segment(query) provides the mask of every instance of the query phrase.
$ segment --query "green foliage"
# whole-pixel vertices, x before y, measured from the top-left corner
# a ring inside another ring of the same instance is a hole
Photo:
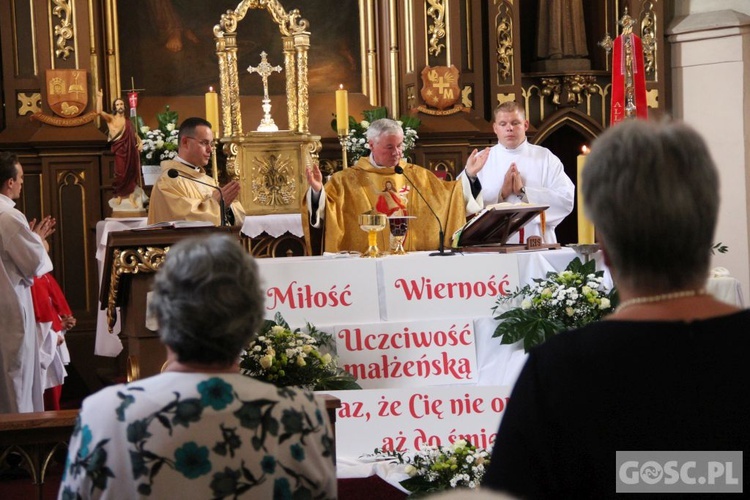
[[[724,245],[722,242],[718,242],[718,243],[712,246],[711,249],[712,254],[714,254],[717,252],[723,254],[728,252],[728,246]]]
[[[549,272],[544,279],[534,279],[534,285],[527,285],[508,295],[499,297],[493,309],[495,316],[500,322],[492,337],[501,337],[501,344],[511,344],[522,340],[526,351],[537,345],[542,343],[561,331],[581,327],[591,322],[596,321],[613,311],[613,303],[617,301],[616,290],[608,291],[603,285],[603,271],[596,271],[594,259],[583,264],[578,257],[568,264],[565,270],[559,273]]]

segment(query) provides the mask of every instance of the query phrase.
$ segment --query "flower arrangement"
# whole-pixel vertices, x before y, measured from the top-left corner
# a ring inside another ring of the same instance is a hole
[[[499,297],[492,311],[498,313],[494,318],[501,320],[492,337],[502,336],[501,344],[511,344],[523,339],[525,350],[542,343],[554,335],[565,330],[581,327],[591,322],[599,320],[614,310],[613,302],[617,302],[617,293],[614,289],[609,292],[603,284],[603,271],[596,271],[593,259],[583,265],[578,257],[568,264],[565,270],[559,273],[551,272],[543,279],[534,279],[534,285],[527,285],[508,295]],[[517,305],[520,298],[520,306]]]
[[[406,465],[405,471],[410,477],[399,483],[414,495],[425,495],[453,488],[478,488],[490,462],[491,450],[479,448],[464,440],[458,440],[446,447],[438,446],[423,447],[417,454],[409,455],[395,451],[375,450],[375,456],[389,458],[393,462]]]
[[[169,109],[169,105],[167,105],[164,112],[157,114],[158,128],[151,130],[143,121],[141,117],[138,117],[138,133],[141,140],[141,162],[143,165],[154,164],[158,164],[163,160],[172,159],[177,155],[178,145],[178,135],[179,131],[177,127],[178,113]]]
[[[349,133],[344,140],[348,158],[351,163],[355,163],[360,157],[370,155],[369,145],[367,141],[366,134],[371,122],[383,118],[387,118],[387,110],[384,106],[363,111],[364,120],[357,122],[354,117],[349,116]],[[421,121],[417,118],[412,116],[404,115],[398,122],[402,127],[404,135],[403,150],[403,156],[407,158],[414,148],[418,138],[417,129],[421,125]],[[332,128],[337,131],[335,118],[331,124]]]
[[[337,359],[329,353],[333,345],[332,335],[317,330],[312,324],[307,324],[308,334],[298,329],[292,330],[282,316],[277,313],[274,321],[266,320],[263,326],[262,332],[246,349],[241,357],[240,366],[244,374],[273,384],[280,387],[289,386],[301,386],[316,390],[332,390],[361,389],[353,376],[337,366]]]

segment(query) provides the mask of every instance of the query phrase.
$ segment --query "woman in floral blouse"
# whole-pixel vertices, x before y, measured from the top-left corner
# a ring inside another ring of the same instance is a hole
[[[263,318],[263,299],[259,286],[256,265],[237,243],[226,237],[189,238],[173,246],[156,276],[149,311],[158,322],[161,339],[167,348],[168,366],[164,373],[132,383],[105,388],[85,400],[71,440],[59,498],[236,498],[336,498],[336,488],[332,434],[324,408],[310,392],[297,388],[279,388],[239,374],[237,363],[241,350],[250,340]]]

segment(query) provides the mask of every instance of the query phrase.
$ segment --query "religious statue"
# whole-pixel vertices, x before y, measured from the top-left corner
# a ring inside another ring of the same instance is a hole
[[[591,65],[588,56],[584,15],[582,0],[539,0],[539,10],[537,36],[537,56],[538,60],[535,64],[535,70],[551,72],[573,70],[589,70]]]
[[[97,93],[97,112],[106,122],[108,129],[108,139],[111,144],[111,150],[115,156],[115,167],[114,178],[112,183],[113,197],[109,202],[114,217],[146,216],[144,205],[148,198],[140,185],[141,174],[140,155],[140,140],[133,127],[132,123],[125,115],[125,101],[120,98],[116,98],[113,103],[113,114],[108,113],[102,110],[102,92],[100,89]]]

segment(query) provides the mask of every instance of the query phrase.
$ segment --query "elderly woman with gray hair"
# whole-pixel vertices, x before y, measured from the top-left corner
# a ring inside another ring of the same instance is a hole
[[[718,301],[705,291],[719,204],[719,176],[703,139],[689,126],[675,122],[652,123],[638,120],[615,125],[594,142],[582,177],[586,212],[595,224],[602,252],[622,299],[615,312],[603,321],[558,335],[532,351],[515,386],[501,424],[484,486],[526,498],[609,498],[617,492],[680,492],[701,493],[728,491],[742,475],[742,461],[727,452],[750,452],[749,399],[750,371],[746,366],[750,342],[750,312]],[[712,463],[703,450],[712,450],[722,472],[709,479]]]
[[[263,302],[256,264],[236,242],[224,236],[185,239],[172,247],[156,276],[149,311],[158,322],[160,336],[167,349],[169,362],[164,373],[124,385],[105,388],[85,400],[70,442],[68,459],[59,498],[179,498],[220,498],[247,495],[253,498],[335,498],[337,493],[331,430],[323,405],[318,403],[311,392],[296,388],[279,388],[239,374],[238,360],[243,347],[250,342],[263,317]]]

